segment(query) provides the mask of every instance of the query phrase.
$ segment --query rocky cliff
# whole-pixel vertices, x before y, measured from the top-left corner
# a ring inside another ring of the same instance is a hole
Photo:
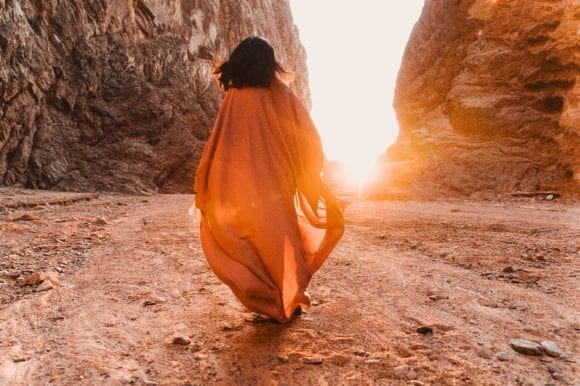
[[[212,68],[244,37],[257,34],[268,39],[276,49],[279,61],[295,74],[294,90],[307,102],[308,96],[304,51],[299,42],[287,0],[174,0],[81,0],[0,0],[0,185],[20,185],[32,188],[71,190],[104,190],[138,192],[190,192],[198,157],[209,134],[222,95],[211,76]]]
[[[578,194],[580,189],[580,3],[576,0],[427,0],[421,17],[414,29],[405,53],[397,84],[395,105],[401,129],[397,142],[388,151],[388,184],[417,196],[455,195],[488,197],[520,191],[558,191],[564,194]]]

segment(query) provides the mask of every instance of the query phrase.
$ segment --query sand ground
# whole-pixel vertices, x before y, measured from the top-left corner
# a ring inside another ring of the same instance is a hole
[[[579,382],[577,362],[580,324],[577,300],[580,268],[580,206],[530,200],[503,202],[355,202],[346,210],[347,230],[340,245],[312,282],[309,291],[315,303],[303,316],[286,325],[244,323],[245,310],[208,268],[200,248],[197,228],[187,213],[193,197],[185,195],[130,196],[103,194],[81,194],[0,189],[0,385],[115,385],[119,384],[202,385],[554,385]],[[564,358],[527,356],[511,350],[509,341],[513,338],[556,341],[569,355]],[[15,283],[37,271],[55,287],[42,292],[37,285],[19,287]],[[171,344],[176,335],[190,338],[190,345]],[[418,327],[432,327],[432,334],[418,334]],[[507,362],[497,358],[498,350],[507,353]],[[556,366],[564,376],[551,376]]]

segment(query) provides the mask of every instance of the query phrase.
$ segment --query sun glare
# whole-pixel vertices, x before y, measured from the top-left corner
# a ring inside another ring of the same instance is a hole
[[[376,167],[376,161],[395,140],[398,133],[398,126],[392,105],[397,74],[409,34],[421,11],[424,0],[409,0],[402,2],[367,0],[358,1],[354,7],[352,1],[340,0],[291,0],[294,22],[298,26],[302,43],[306,47],[310,89],[312,96],[312,115],[323,141],[325,152],[329,161],[337,161],[342,164],[346,182],[359,188],[373,179]]]

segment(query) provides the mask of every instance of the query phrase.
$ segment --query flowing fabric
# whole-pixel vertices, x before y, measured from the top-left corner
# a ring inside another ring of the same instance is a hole
[[[323,155],[320,139],[307,111],[287,86],[277,80],[268,88],[255,88],[231,89],[226,93],[210,138],[204,150],[195,179],[196,205],[201,211],[201,244],[209,265],[218,278],[228,285],[239,300],[250,310],[284,322],[289,320],[298,306],[310,307],[310,298],[305,291],[313,274],[320,268],[338,242],[344,231],[342,209],[332,193],[320,177],[323,164]]]

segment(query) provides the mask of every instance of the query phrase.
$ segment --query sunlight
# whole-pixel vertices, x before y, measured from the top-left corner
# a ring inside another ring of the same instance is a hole
[[[312,115],[323,141],[326,155],[329,161],[338,161],[343,165],[348,183],[360,187],[371,181],[375,173],[376,161],[397,138],[398,126],[392,105],[398,71],[406,44],[412,28],[421,13],[423,0],[410,0],[403,2],[393,2],[370,0],[360,0],[354,7],[352,2],[344,0],[291,0],[295,24],[299,27],[301,42],[307,50],[310,88],[312,95]]]

